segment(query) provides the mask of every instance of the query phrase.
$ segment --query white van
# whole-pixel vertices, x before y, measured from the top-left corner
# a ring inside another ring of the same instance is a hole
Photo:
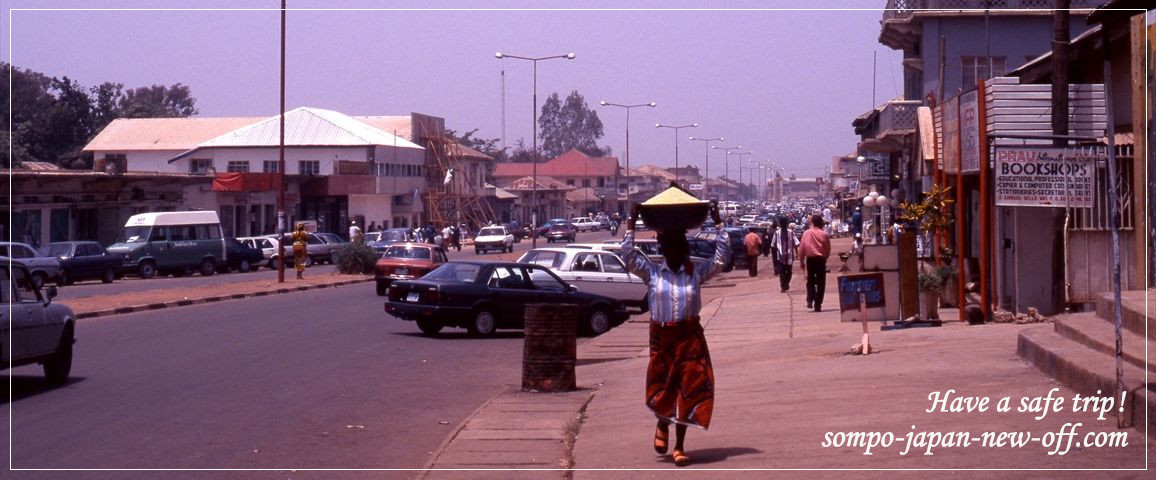
[[[143,278],[151,278],[159,272],[166,272],[181,275],[191,269],[195,269],[205,276],[214,275],[218,265],[227,263],[226,246],[218,215],[215,211],[185,211],[181,212],[150,212],[131,216],[126,223],[117,243],[106,248],[111,254],[123,256],[124,272],[136,272]]]

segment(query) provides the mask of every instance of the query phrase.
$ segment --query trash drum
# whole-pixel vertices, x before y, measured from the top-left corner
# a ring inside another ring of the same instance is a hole
[[[581,311],[581,306],[572,304],[527,304],[525,308],[522,389],[543,392],[567,391],[576,389],[575,365],[576,361],[576,336],[577,320]]]

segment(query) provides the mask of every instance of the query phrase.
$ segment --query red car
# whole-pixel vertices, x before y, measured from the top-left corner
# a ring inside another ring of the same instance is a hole
[[[388,246],[375,266],[376,291],[378,296],[384,296],[393,280],[420,278],[430,271],[448,261],[447,257],[443,249],[435,245],[415,243],[401,243]]]

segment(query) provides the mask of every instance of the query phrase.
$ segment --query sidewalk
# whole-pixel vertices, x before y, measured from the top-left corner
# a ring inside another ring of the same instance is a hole
[[[703,319],[716,373],[716,405],[711,431],[690,430],[686,446],[694,464],[680,470],[680,477],[710,478],[738,476],[766,477],[769,472],[692,473],[697,469],[848,469],[852,472],[776,472],[775,477],[927,477],[926,472],[863,472],[859,469],[1034,469],[1145,468],[1145,436],[1133,429],[1117,430],[1114,417],[1101,421],[1093,414],[1071,412],[1072,392],[1060,387],[1055,395],[1066,397],[1065,408],[1035,421],[1037,414],[1016,412],[1021,397],[1045,396],[1059,385],[1016,357],[1017,333],[1030,325],[969,326],[955,318],[957,309],[940,309],[945,326],[880,332],[878,322],[871,325],[872,354],[864,357],[845,354],[861,337],[861,324],[840,322],[834,292],[839,260],[832,260],[824,312],[804,311],[803,276],[796,271],[789,294],[781,294],[765,258],[760,260],[760,275],[752,280],[743,270],[724,274],[704,289]],[[667,456],[656,455],[651,446],[656,420],[643,404],[642,386],[646,365],[647,322],[643,315],[578,347],[578,392],[551,394],[519,392],[513,385],[464,421],[426,467],[444,469],[556,469],[571,466],[576,470],[501,472],[502,478],[657,478],[676,468]],[[1028,432],[1037,439],[1060,432],[1066,423],[1079,423],[1077,442],[1088,432],[1124,432],[1127,448],[1072,447],[1063,455],[1053,455],[1037,441],[1020,448],[984,446],[980,440],[983,432]],[[927,413],[930,392],[952,389],[960,396],[992,397],[989,412]],[[865,456],[861,447],[821,447],[828,432],[892,432],[898,440]],[[1001,478],[1040,475],[1050,478],[1149,478],[1147,471],[1053,471],[1036,474],[997,470],[966,472],[967,477]],[[915,446],[904,456],[908,432],[967,432],[977,441],[966,447],[937,447],[928,455]],[[424,478],[485,478],[493,472],[439,470],[426,472]],[[994,404],[1003,396],[1011,397],[1013,410],[996,414]]]
[[[359,283],[373,281],[373,275],[350,275],[334,273],[308,274],[302,279],[296,279],[294,271],[286,271],[286,283],[279,283],[275,280],[252,280],[199,286],[182,291],[174,289],[160,289],[65,299],[61,301],[72,308],[78,319],[82,319],[192,305],[252,297],[296,292],[320,288],[339,287]]]

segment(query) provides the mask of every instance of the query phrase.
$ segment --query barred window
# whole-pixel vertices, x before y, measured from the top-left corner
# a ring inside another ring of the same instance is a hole
[[[250,170],[249,161],[228,161],[227,166],[227,172],[249,172]]]
[[[320,169],[320,162],[317,160],[302,160],[298,162],[299,174],[304,175],[319,175]]]

